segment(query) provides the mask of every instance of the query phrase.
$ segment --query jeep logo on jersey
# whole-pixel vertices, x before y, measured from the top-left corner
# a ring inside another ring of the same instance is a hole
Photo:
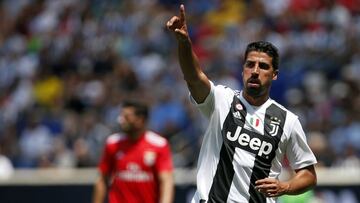
[[[235,133],[232,136],[232,132],[228,131],[226,134],[226,136],[228,140],[233,142],[237,141],[238,142],[240,146],[239,147],[246,150],[258,155],[259,156],[263,156],[268,159],[267,155],[271,153],[273,149],[273,145],[271,143],[261,139],[257,137],[251,137],[248,133],[244,132],[241,133],[243,127],[237,126]]]

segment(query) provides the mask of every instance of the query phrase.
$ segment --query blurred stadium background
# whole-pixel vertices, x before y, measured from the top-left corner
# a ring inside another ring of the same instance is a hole
[[[211,80],[236,88],[241,88],[241,67],[246,43],[257,40],[268,40],[279,47],[281,55],[280,74],[272,89],[272,97],[299,115],[309,142],[318,159],[319,187],[296,200],[283,197],[281,203],[294,202],[360,203],[360,0],[136,0],[1,0],[0,8],[0,202],[50,202],[49,198],[53,198],[51,202],[89,202],[96,172],[95,168],[107,135],[118,130],[116,120],[120,102],[127,97],[141,98],[152,106],[149,127],[167,137],[171,144],[176,168],[177,192],[175,202],[184,202],[193,191],[194,183],[194,170],[203,132],[207,122],[188,101],[188,92],[178,65],[175,42],[172,35],[164,29],[164,24],[172,15],[177,14],[179,3],[185,3],[188,24],[194,48]]]

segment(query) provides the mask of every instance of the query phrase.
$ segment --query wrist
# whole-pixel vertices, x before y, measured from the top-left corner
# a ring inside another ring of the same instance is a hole
[[[289,182],[285,182],[284,185],[284,194],[290,195],[291,193],[291,184]]]
[[[177,37],[177,41],[179,45],[185,45],[186,46],[191,45],[191,41],[189,37]]]

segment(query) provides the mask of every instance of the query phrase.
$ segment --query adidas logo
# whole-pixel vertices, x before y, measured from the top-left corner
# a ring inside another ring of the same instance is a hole
[[[233,113],[233,116],[238,119],[242,119],[242,117],[240,113],[240,112],[237,111]]]

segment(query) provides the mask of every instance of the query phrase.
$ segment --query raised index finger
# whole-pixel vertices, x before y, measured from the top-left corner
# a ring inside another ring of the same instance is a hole
[[[183,23],[185,22],[185,8],[183,4],[181,4],[180,7],[180,22]]]

